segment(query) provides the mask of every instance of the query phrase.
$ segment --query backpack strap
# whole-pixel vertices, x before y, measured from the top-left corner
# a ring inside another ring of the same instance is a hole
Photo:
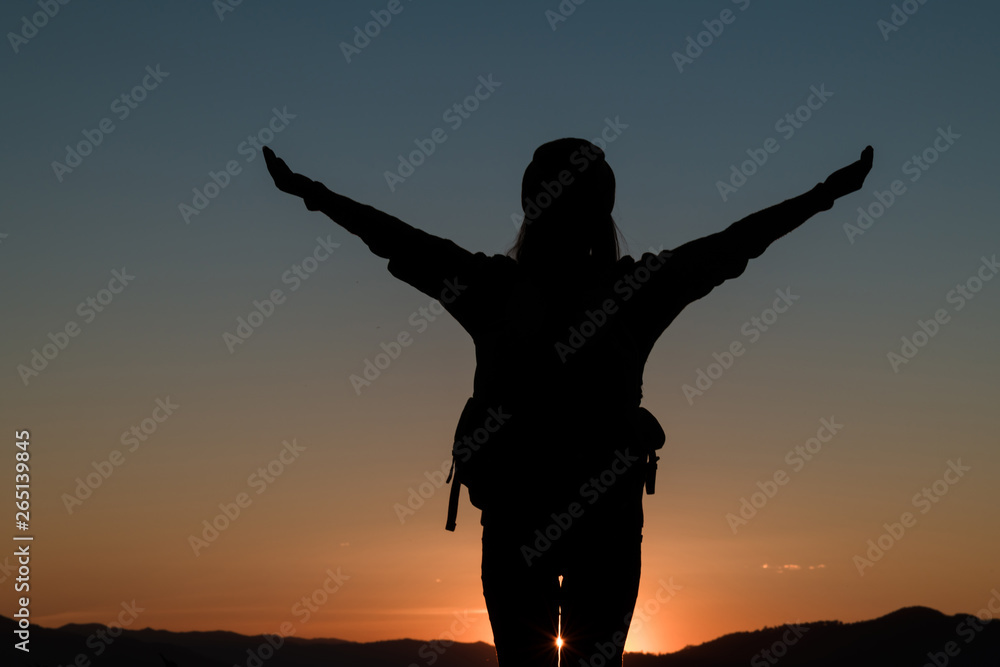
[[[647,463],[645,485],[646,493],[652,496],[655,492],[655,479],[657,467],[657,462],[660,458],[655,451],[649,451]]]
[[[457,467],[457,457],[455,447],[459,441],[460,437],[468,433],[471,429],[479,426],[479,421],[482,417],[486,403],[482,398],[474,395],[468,398],[460,416],[453,441],[453,453],[451,469],[445,483],[451,482],[447,519],[445,529],[454,533],[455,528],[461,488],[463,482],[460,478]]]
[[[645,487],[647,494],[651,495],[655,494],[655,480],[658,457],[656,450],[662,448],[665,442],[665,434],[655,416],[643,407],[637,408],[635,425],[640,439],[647,454]]]
[[[445,482],[451,481],[452,485],[450,490],[448,510],[446,525],[446,530],[454,532],[456,525],[456,520],[460,496],[461,483],[456,474],[456,463],[454,455],[451,468],[448,477]]]

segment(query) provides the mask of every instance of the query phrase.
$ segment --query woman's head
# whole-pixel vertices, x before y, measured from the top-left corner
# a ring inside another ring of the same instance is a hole
[[[620,256],[620,233],[611,216],[615,198],[615,177],[600,148],[583,139],[565,138],[543,144],[536,150],[522,180],[522,205],[525,217],[514,245],[508,253],[521,263],[558,262],[562,259],[579,259],[588,255],[601,264],[616,262]]]

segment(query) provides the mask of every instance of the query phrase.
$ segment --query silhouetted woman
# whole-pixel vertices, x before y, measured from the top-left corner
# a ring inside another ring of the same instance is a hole
[[[650,471],[650,450],[663,435],[652,416],[640,408],[643,367],[656,339],[687,304],[704,296],[721,283],[742,274],[749,259],[759,257],[772,242],[833,205],[834,199],[859,190],[872,165],[873,151],[868,146],[856,162],[836,172],[808,192],[740,220],[723,231],[659,253],[645,253],[638,259],[620,255],[619,232],[612,218],[616,181],[601,149],[583,139],[562,139],[539,146],[524,174],[521,199],[526,218],[508,255],[471,253],[452,242],[417,229],[385,213],[332,192],[323,185],[293,172],[266,147],[267,166],[279,189],[303,198],[308,209],[322,211],[388,261],[389,272],[439,301],[474,338],[477,362],[473,394],[461,416],[454,449],[462,482],[468,485],[472,502],[482,510],[483,542],[482,582],[501,667],[554,666],[558,636],[566,665],[619,665],[639,587],[643,487]],[[454,526],[454,508],[449,509],[449,529]]]

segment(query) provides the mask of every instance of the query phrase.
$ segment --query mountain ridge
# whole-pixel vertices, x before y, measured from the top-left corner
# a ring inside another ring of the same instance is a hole
[[[401,639],[361,642],[332,638],[281,637],[273,634],[247,635],[225,630],[175,632],[150,628],[122,631],[112,638],[108,626],[97,623],[70,623],[54,628],[31,625],[31,653],[16,657],[25,667],[81,666],[81,660],[103,667],[165,667],[166,659],[180,667],[332,667],[463,667],[496,664],[494,647],[484,642],[466,643]],[[780,663],[782,667],[831,667],[850,664],[856,667],[945,667],[1000,667],[1000,620],[982,621],[969,614],[948,615],[928,607],[910,605],[869,620],[846,623],[839,621],[813,621],[732,633],[667,654],[627,653],[624,662],[629,667],[723,667],[734,666],[768,667]],[[14,629],[15,621],[0,615],[0,631]]]

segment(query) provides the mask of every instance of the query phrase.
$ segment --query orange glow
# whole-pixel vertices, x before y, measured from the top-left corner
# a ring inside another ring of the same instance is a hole
[[[469,352],[468,367],[440,364],[422,374],[448,387],[396,386],[389,376],[380,381],[380,400],[358,401],[349,383],[316,399],[278,383],[276,393],[264,395],[240,378],[217,380],[226,399],[203,414],[185,410],[202,398],[196,392],[170,395],[182,407],[134,452],[124,451],[125,463],[70,512],[64,503],[119,443],[116,437],[162,393],[158,380],[139,378],[105,395],[78,390],[71,402],[55,395],[16,406],[24,421],[44,425],[31,435],[38,442],[73,442],[73,448],[39,448],[38,463],[46,472],[35,508],[47,520],[37,538],[49,546],[35,560],[48,579],[33,601],[37,622],[45,626],[112,621],[125,602],[144,608],[138,626],[181,631],[229,630],[246,634],[277,633],[286,622],[295,636],[371,641],[404,638],[466,642],[494,640],[482,593],[480,516],[464,497],[456,533],[443,531],[448,497],[440,470],[450,453],[449,433],[462,401],[474,351],[455,324],[450,347]],[[733,632],[793,621],[872,619],[907,605],[922,604],[949,614],[975,612],[988,601],[998,549],[984,530],[994,506],[990,475],[967,475],[886,555],[860,576],[853,559],[879,537],[881,525],[914,508],[911,497],[940,476],[951,453],[938,454],[939,444],[960,433],[964,456],[988,469],[998,457],[991,442],[986,385],[948,409],[946,421],[887,427],[870,407],[855,405],[851,423],[798,473],[784,461],[788,450],[815,433],[819,416],[786,420],[780,415],[816,412],[801,382],[786,379],[772,387],[717,393],[711,411],[698,412],[663,378],[670,392],[650,387],[643,400],[671,418],[674,463],[664,471],[655,495],[645,497],[641,581],[625,650],[668,653]],[[796,475],[744,524],[727,522],[777,469]],[[277,457],[291,437],[306,449],[265,487],[249,486],[248,477]],[[227,527],[220,503],[229,508],[239,492],[253,499]],[[905,469],[892,458],[868,460],[863,452],[904,450]],[[905,387],[893,389],[897,401],[919,402]],[[959,567],[941,568],[955,561],[956,544],[966,551]],[[427,346],[429,358],[445,359],[438,343]],[[900,408],[888,414],[902,424],[911,413]],[[194,553],[190,536],[212,540]],[[776,354],[765,360],[791,373]],[[844,493],[848,481],[866,492]],[[215,535],[204,523],[213,520],[222,528]],[[272,412],[292,415],[275,423]],[[928,582],[915,592],[912,581]],[[385,415],[404,415],[398,424]]]

